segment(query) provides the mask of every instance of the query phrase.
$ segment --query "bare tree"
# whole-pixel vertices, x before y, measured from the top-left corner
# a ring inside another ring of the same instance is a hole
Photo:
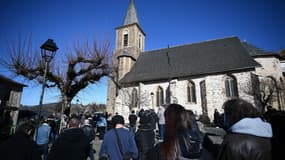
[[[72,48],[64,51],[66,56],[62,56],[62,59],[53,61],[49,64],[49,68],[46,75],[46,88],[55,87],[60,90],[61,97],[65,107],[70,105],[72,99],[76,96],[78,92],[87,87],[89,84],[93,84],[99,81],[103,77],[109,75],[111,70],[109,65],[110,47],[110,43],[106,41],[100,45],[94,40],[91,46],[87,40],[82,44],[80,43],[74,44]],[[5,68],[9,69],[13,73],[17,76],[22,76],[29,80],[34,80],[41,84],[43,83],[44,69],[44,64],[38,51],[34,51],[32,47],[32,40],[31,35],[28,39],[22,40],[19,38],[18,44],[12,43],[7,47],[7,57],[1,61]]]
[[[276,92],[276,87],[274,83],[274,80],[272,78],[268,77],[269,78],[264,78],[260,79],[260,96],[259,94],[260,99],[260,103],[261,103],[263,107],[262,111],[266,110],[264,108],[268,105],[269,105],[273,98],[274,94],[275,90]]]
[[[257,76],[259,75],[252,74],[252,81],[249,81],[248,84],[245,85],[240,89],[245,93],[253,96],[257,104],[257,106],[259,106],[262,112],[264,112],[266,106],[272,105],[273,102],[277,102],[278,107],[280,108],[282,104],[280,104],[280,93],[282,90],[281,84],[277,82],[275,78],[271,76],[263,77]]]
[[[150,93],[149,95],[146,91],[139,93],[134,94],[134,90],[127,88],[121,88],[120,92],[122,100],[122,104],[126,106],[128,106],[130,112],[134,108],[144,106],[149,106],[150,104],[150,99],[149,101]]]

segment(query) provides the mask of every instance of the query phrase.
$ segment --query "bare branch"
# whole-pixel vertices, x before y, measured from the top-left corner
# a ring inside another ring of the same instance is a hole
[[[72,99],[76,96],[78,92],[88,86],[89,84],[98,82],[102,77],[110,75],[111,71],[109,62],[110,46],[110,42],[105,42],[100,46],[95,40],[90,46],[87,40],[84,45],[78,44],[74,46],[72,51],[66,53],[66,60],[62,60],[54,61],[50,64],[46,76],[46,87],[57,87],[60,91],[63,99],[70,103]],[[1,63],[14,74],[22,76],[30,80],[35,80],[41,84],[43,82],[44,70],[45,64],[39,60],[41,60],[40,54],[37,54],[37,52],[33,51],[32,44],[32,40],[31,35],[29,38],[22,41],[20,37],[18,40],[18,44],[10,44],[7,50],[8,56],[4,61],[1,61]]]

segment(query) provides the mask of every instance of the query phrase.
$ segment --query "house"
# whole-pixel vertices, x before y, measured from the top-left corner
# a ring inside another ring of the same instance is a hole
[[[16,126],[18,117],[18,114],[20,107],[21,98],[23,89],[26,85],[16,82],[2,75],[0,75],[0,121],[2,122],[5,120],[6,116],[10,115],[11,119],[12,120],[10,126],[11,124],[12,128]]]
[[[145,108],[157,110],[158,106],[165,105],[172,103],[178,103],[182,105],[187,109],[191,109],[198,115],[204,114],[213,119],[214,110],[218,109],[219,112],[223,112],[222,105],[225,101],[234,97],[240,97],[254,103],[257,107],[259,103],[258,99],[260,94],[254,94],[261,89],[257,85],[262,77],[273,77],[276,82],[284,82],[280,62],[280,56],[273,54],[269,54],[248,43],[240,41],[238,37],[228,37],[190,44],[149,51],[144,51],[145,41],[145,34],[139,23],[135,7],[133,0],[130,0],[129,6],[122,26],[116,28],[116,45],[113,57],[113,75],[114,79],[109,81],[108,85],[107,110],[111,114],[118,113],[127,116],[130,110],[138,110]],[[280,89],[279,100],[279,107],[284,107],[284,103],[280,99],[284,98],[284,94]]]

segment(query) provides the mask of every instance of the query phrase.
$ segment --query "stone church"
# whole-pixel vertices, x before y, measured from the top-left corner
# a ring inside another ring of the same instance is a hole
[[[223,113],[222,104],[227,100],[234,97],[240,97],[258,105],[256,94],[251,94],[258,89],[257,85],[260,79],[268,77],[273,77],[275,82],[281,82],[283,91],[279,93],[276,102],[276,107],[284,107],[284,76],[281,69],[280,60],[283,58],[277,54],[264,51],[246,42],[241,42],[238,37],[229,37],[197,43],[172,47],[149,51],[145,51],[145,34],[140,25],[133,0],[130,0],[127,12],[122,26],[116,28],[116,46],[113,55],[113,80],[109,80],[108,84],[107,107],[107,112],[113,114],[118,113],[127,116],[131,110],[152,109],[156,111],[158,107],[172,103],[178,103],[191,110],[197,115],[206,114],[213,120],[214,108]]]

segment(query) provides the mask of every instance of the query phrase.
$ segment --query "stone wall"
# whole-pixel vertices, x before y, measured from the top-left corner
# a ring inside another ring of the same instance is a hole
[[[218,109],[219,112],[223,112],[222,106],[225,101],[229,99],[225,94],[225,85],[224,80],[227,75],[222,74],[220,75],[214,75],[191,79],[175,79],[168,82],[168,81],[153,83],[141,83],[138,86],[121,89],[118,96],[116,98],[115,109],[117,113],[124,114],[128,114],[129,110],[128,105],[130,105],[131,97],[131,92],[134,87],[139,91],[138,95],[140,96],[139,100],[140,102],[138,106],[133,109],[138,110],[142,108],[147,109],[154,109],[156,112],[158,107],[156,101],[157,91],[158,87],[162,87],[164,92],[164,101],[166,105],[166,91],[170,84],[171,98],[171,103],[175,101],[183,106],[187,109],[191,109],[194,113],[198,115],[202,114],[200,82],[205,81],[206,83],[206,95],[208,115],[211,120],[213,120],[214,108]],[[236,78],[239,95],[239,97],[254,103],[253,96],[249,95],[244,89],[251,89],[251,87],[246,85],[251,85],[251,72],[242,72],[231,74]],[[190,80],[195,83],[196,97],[196,103],[191,103],[187,101],[187,86]],[[153,96],[150,95],[154,92]]]

